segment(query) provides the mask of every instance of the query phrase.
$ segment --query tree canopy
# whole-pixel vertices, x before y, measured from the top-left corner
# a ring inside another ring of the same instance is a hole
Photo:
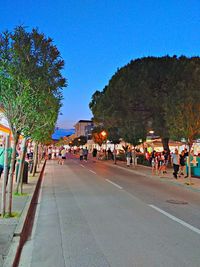
[[[153,129],[155,133],[163,139],[163,144],[167,145],[167,142],[170,137],[179,138],[180,136],[185,137],[186,133],[180,132],[175,134],[174,129],[177,128],[187,121],[190,125],[195,133],[195,137],[200,130],[198,122],[199,121],[197,113],[200,102],[200,84],[199,77],[200,61],[199,57],[195,57],[187,58],[183,56],[179,57],[174,56],[172,57],[166,56],[164,57],[147,57],[134,60],[117,71],[112,77],[108,83],[101,92],[97,91],[93,94],[92,99],[89,105],[94,117],[94,121],[103,123],[105,127],[117,127],[122,138],[135,145],[139,139],[144,139],[150,129]],[[186,113],[190,110],[190,114]],[[164,140],[167,140],[165,144]]]
[[[54,129],[61,105],[62,95],[62,89],[67,86],[66,79],[63,77],[61,72],[64,66],[64,63],[57,48],[53,43],[53,39],[46,37],[43,33],[39,33],[38,29],[32,29],[29,33],[23,26],[18,26],[11,32],[6,31],[0,34],[0,102],[4,109],[5,115],[12,131],[14,143],[9,178],[9,193],[11,201],[12,199],[12,187],[16,150],[19,135],[29,136],[37,142],[43,142],[47,140],[52,133]],[[9,207],[9,215],[11,212],[11,204]]]

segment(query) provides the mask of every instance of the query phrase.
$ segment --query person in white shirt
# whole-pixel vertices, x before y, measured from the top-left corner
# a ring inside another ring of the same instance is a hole
[[[64,147],[61,151],[62,160],[61,163],[63,165],[66,158],[66,150]]]
[[[179,171],[180,159],[179,152],[178,154],[178,149],[175,149],[175,153],[172,154],[172,158],[171,158],[173,166],[174,171],[173,174],[174,178],[177,179],[177,175]]]

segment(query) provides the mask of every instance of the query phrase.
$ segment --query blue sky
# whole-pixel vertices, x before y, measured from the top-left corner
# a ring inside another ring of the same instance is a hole
[[[58,48],[65,62],[65,68],[62,73],[68,80],[68,86],[64,91],[64,97],[63,106],[61,111],[63,115],[60,116],[57,124],[61,127],[70,128],[80,119],[90,119],[92,116],[88,106],[92,95],[96,90],[102,90],[117,69],[125,65],[132,59],[145,56],[180,55],[192,56],[200,54],[200,0],[185,0],[112,0],[35,0],[0,0],[0,31],[7,29],[11,30],[17,25],[22,24],[30,29],[34,27],[38,27],[40,31],[53,39],[55,44]]]

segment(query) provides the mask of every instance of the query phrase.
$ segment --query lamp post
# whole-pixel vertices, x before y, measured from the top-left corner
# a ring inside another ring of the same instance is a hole
[[[106,137],[107,134],[106,131],[103,130],[101,133],[102,136],[105,137]]]
[[[152,143],[151,144],[151,148],[150,146],[151,149],[151,153],[154,149],[154,145],[152,141],[154,133],[154,130],[150,130],[149,132],[150,136],[150,139]]]
[[[104,139],[105,141],[106,139],[107,133],[105,133],[107,132],[103,130],[101,133],[101,134]],[[107,157],[106,151],[107,149],[107,143],[104,144],[106,144],[105,149],[105,157]]]

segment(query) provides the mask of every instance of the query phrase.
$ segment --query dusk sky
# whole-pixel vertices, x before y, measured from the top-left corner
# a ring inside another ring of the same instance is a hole
[[[133,59],[146,56],[181,55],[191,56],[200,54],[200,0],[185,0],[112,0],[33,0],[0,0],[0,31],[11,30],[18,25],[22,25],[27,26],[29,31],[34,27],[36,27],[47,36],[53,38],[55,44],[58,48],[65,62],[65,68],[62,73],[68,79],[68,87],[64,89],[64,97],[63,106],[61,111],[63,115],[59,116],[58,126],[65,128],[71,128],[79,119],[90,119],[92,116],[88,106],[92,95],[96,90],[101,90],[108,84],[109,80],[116,71]]]

